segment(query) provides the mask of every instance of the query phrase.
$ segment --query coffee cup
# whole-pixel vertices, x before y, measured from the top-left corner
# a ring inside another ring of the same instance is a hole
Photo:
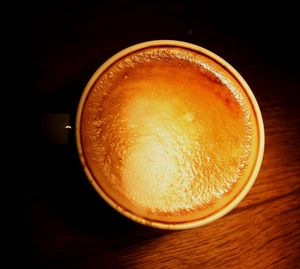
[[[162,229],[178,230],[202,226],[220,218],[237,206],[250,190],[256,179],[263,159],[264,143],[264,132],[263,121],[259,106],[251,89],[239,73],[226,61],[214,53],[200,46],[186,42],[171,40],[155,40],[137,44],[123,50],[114,55],[99,67],[89,80],[82,94],[78,107],[76,119],[76,140],[79,157],[87,178],[94,188],[105,201],[120,213],[132,220],[144,225]]]

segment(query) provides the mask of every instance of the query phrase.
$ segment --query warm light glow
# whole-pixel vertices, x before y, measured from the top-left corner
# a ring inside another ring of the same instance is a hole
[[[185,199],[178,197],[182,192],[175,191],[179,183],[182,184],[182,188],[186,188],[189,182],[188,178],[193,178],[192,171],[187,171],[184,167],[185,150],[192,148],[193,140],[186,131],[187,125],[186,115],[192,115],[192,113],[176,113],[177,106],[171,101],[167,103],[157,100],[149,98],[136,98],[137,100],[131,102],[129,111],[126,116],[129,120],[129,128],[137,128],[139,135],[134,139],[133,144],[128,150],[126,158],[122,169],[123,183],[124,189],[128,196],[132,197],[138,203],[145,207],[149,207],[150,203],[153,209],[165,208],[175,211],[178,206],[178,200]],[[137,114],[145,110],[148,112],[138,117]],[[178,195],[175,197],[172,193]]]

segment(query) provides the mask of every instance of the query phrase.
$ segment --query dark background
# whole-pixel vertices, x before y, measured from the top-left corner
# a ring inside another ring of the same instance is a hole
[[[59,3],[48,1],[37,4],[13,2],[11,6],[11,22],[6,25],[14,41],[11,47],[20,65],[16,88],[17,102],[21,111],[18,120],[18,133],[22,148],[20,167],[13,171],[18,187],[14,194],[21,198],[16,200],[16,214],[12,214],[17,242],[12,249],[20,247],[21,256],[15,259],[30,268],[240,268],[299,268],[300,238],[299,233],[300,153],[299,64],[298,19],[297,8],[288,2],[264,6],[260,3],[242,2],[235,4],[194,1],[168,1],[89,1],[79,2],[63,1]],[[205,47],[228,61],[247,81],[254,93],[262,110],[266,131],[266,147],[264,161],[258,178],[253,188],[239,206],[226,216],[212,224],[190,230],[174,232],[157,230],[134,223],[111,209],[96,193],[86,179],[78,160],[74,140],[73,129],[69,131],[69,145],[58,145],[46,143],[40,129],[40,119],[43,114],[67,113],[71,115],[70,124],[74,127],[74,117],[81,93],[89,78],[103,62],[117,52],[133,44],[154,39],[172,39],[186,41]]]

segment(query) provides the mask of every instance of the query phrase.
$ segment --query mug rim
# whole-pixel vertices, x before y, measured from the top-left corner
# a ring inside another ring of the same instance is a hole
[[[80,98],[79,104],[77,109],[75,125],[75,131],[77,150],[81,164],[88,179],[94,188],[103,199],[111,206],[121,214],[138,223],[156,228],[171,230],[180,230],[203,226],[220,218],[228,213],[240,203],[251,189],[258,175],[262,163],[265,144],[265,139],[263,119],[258,103],[252,91],[247,83],[237,70],[230,65],[229,63],[219,56],[207,49],[197,45],[188,42],[176,40],[152,40],[135,44],[124,49],[118,52],[105,61],[93,74],[86,85]],[[210,58],[222,66],[224,69],[229,71],[240,84],[248,97],[250,102],[253,107],[257,122],[258,136],[259,142],[256,159],[251,175],[239,193],[227,204],[222,208],[212,214],[200,219],[189,221],[174,223],[170,223],[144,218],[127,209],[121,205],[116,203],[99,185],[86,164],[81,141],[81,131],[80,133],[82,111],[86,100],[92,87],[99,77],[107,68],[120,59],[125,56],[136,51],[150,47],[155,47],[159,46],[174,46],[192,50],[200,53]]]

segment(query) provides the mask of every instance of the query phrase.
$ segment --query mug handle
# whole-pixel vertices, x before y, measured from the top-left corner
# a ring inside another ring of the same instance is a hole
[[[39,120],[39,131],[41,135],[41,137],[44,143],[49,144],[58,144],[62,145],[67,144],[69,143],[70,135],[74,127],[74,126],[71,122],[70,118],[70,114],[57,114],[48,113],[40,115]]]

